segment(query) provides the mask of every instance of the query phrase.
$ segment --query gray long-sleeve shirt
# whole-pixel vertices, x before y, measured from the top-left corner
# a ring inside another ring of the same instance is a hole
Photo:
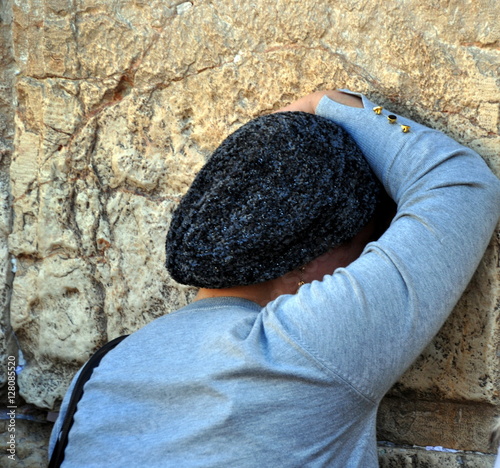
[[[86,386],[69,439],[64,467],[313,467],[376,468],[375,414],[382,397],[436,334],[467,285],[487,245],[499,216],[500,183],[477,154],[442,134],[399,116],[395,126],[388,123],[385,110],[380,116],[371,111],[375,105],[363,97],[364,109],[344,106],[323,97],[315,113],[336,121],[354,137],[375,173],[398,206],[396,217],[387,232],[377,241],[369,244],[359,259],[319,281],[302,286],[297,294],[281,296],[263,308],[248,300],[236,298],[204,299],[156,320],[129,337],[105,357]],[[399,123],[411,124],[410,133],[402,133]],[[54,429],[51,448],[60,423],[60,419]],[[68,395],[61,408],[64,416]]]

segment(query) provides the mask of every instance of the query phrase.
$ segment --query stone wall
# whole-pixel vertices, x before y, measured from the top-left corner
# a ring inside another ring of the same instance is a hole
[[[72,375],[98,346],[123,333],[131,333],[153,319],[187,303],[194,292],[171,281],[164,269],[164,240],[171,212],[208,155],[225,136],[253,117],[269,112],[313,90],[340,87],[359,90],[388,108],[435,127],[478,151],[493,169],[500,173],[499,138],[500,91],[499,12],[496,0],[396,0],[388,3],[363,0],[257,0],[250,2],[231,0],[182,2],[170,0],[2,0],[1,7],[0,86],[0,273],[0,352],[3,362],[17,350],[12,328],[26,362],[17,379],[26,415],[22,423],[25,466],[44,466],[39,457],[50,427],[29,411],[56,409]],[[379,438],[398,444],[443,446],[460,450],[488,452],[487,435],[494,412],[499,413],[499,240],[495,238],[462,300],[439,335],[396,386],[380,408]],[[403,466],[452,466],[401,448],[399,452],[384,449],[381,459],[384,466],[397,466],[402,456],[414,463]],[[491,466],[490,456],[469,453],[470,466]],[[5,368],[0,369],[0,383],[5,383]]]
[[[16,342],[10,326],[9,305],[13,278],[11,260],[8,248],[8,237],[11,230],[11,204],[9,174],[9,168],[13,149],[14,127],[14,105],[15,99],[12,86],[16,69],[13,55],[11,35],[12,19],[11,11],[7,2],[4,10],[0,10],[0,360],[4,364],[6,356],[17,352]],[[6,368],[3,364],[0,368],[0,399],[5,400],[5,390],[7,379]],[[3,400],[0,405],[6,404]]]

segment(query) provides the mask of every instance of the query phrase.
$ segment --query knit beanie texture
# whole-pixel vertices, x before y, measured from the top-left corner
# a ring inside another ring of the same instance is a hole
[[[198,174],[173,215],[166,241],[166,267],[173,278],[179,283],[206,288],[223,288],[253,284],[276,278],[305,264],[329,250],[351,239],[364,227],[373,214],[381,194],[381,186],[371,171],[360,149],[343,129],[328,119],[304,112],[282,112],[259,117],[244,125],[224,140]]]

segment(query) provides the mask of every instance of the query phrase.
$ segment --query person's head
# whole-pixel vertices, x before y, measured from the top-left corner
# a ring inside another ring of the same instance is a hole
[[[263,116],[251,121],[229,136],[216,150],[197,176],[173,216],[167,238],[167,268],[173,278],[180,283],[205,288],[228,288],[255,284],[277,279],[317,258],[326,264],[331,260],[329,252],[334,252],[343,246],[343,252],[360,250],[348,247],[373,217],[383,191],[356,144],[343,129],[325,118],[302,112],[286,112]]]

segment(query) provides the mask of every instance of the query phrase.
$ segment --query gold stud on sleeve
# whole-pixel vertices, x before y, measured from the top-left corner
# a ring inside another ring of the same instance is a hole
[[[397,119],[397,116],[396,116],[392,114],[391,114],[387,116],[387,118],[390,124],[392,124],[396,123]]]
[[[408,133],[410,132],[410,128],[412,128],[408,125],[401,125],[402,132],[404,133]]]
[[[374,106],[373,111],[378,115],[380,115],[383,109],[383,107],[379,106],[375,107]]]

